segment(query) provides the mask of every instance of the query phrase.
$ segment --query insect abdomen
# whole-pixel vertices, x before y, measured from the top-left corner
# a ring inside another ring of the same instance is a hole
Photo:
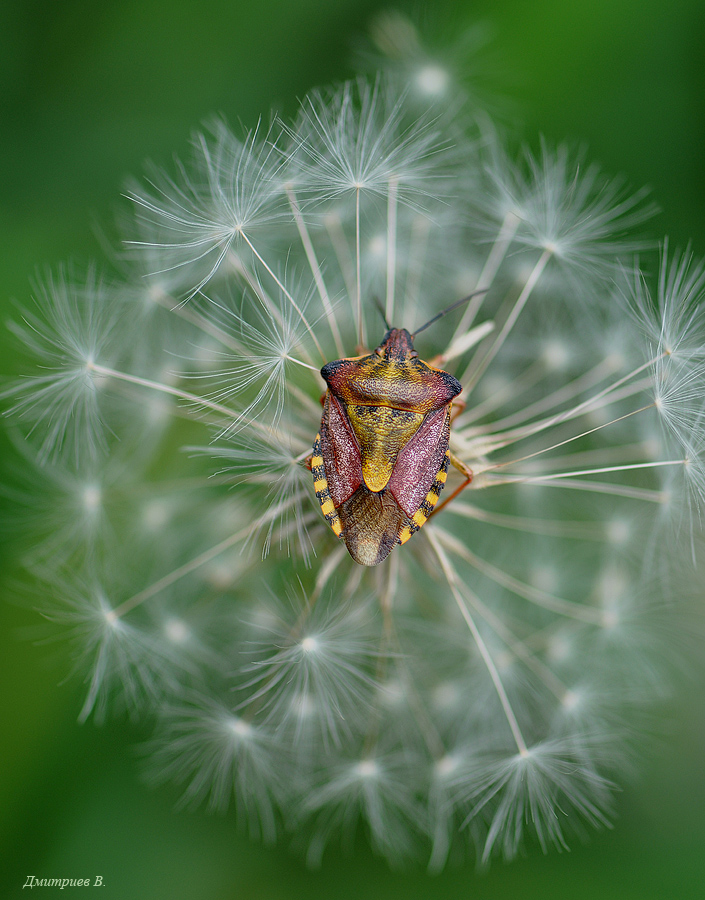
[[[384,561],[396,544],[403,544],[423,526],[434,510],[446,480],[449,461],[449,451],[445,453],[439,471],[418,509],[409,517],[399,505],[389,488],[377,492],[371,491],[363,484],[336,509],[331,498],[320,448],[320,435],[316,436],[311,463],[316,495],[327,522],[336,535],[343,539],[353,559],[361,565],[374,566]]]

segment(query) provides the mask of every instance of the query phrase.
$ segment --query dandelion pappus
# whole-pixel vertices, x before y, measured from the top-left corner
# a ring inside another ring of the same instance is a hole
[[[370,567],[381,563],[396,545],[405,543],[431,517],[446,481],[449,462],[466,477],[458,492],[472,481],[472,471],[449,451],[449,443],[452,402],[463,388],[454,376],[419,359],[412,342],[416,335],[437,319],[469,300],[469,296],[441,312],[412,334],[406,329],[388,328],[380,345],[370,354],[330,361],[320,371],[327,384],[321,426],[309,462],[320,507],[330,527],[344,542],[354,561]]]

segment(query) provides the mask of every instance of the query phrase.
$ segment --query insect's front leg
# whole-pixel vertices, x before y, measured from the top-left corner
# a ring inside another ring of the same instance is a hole
[[[473,472],[465,463],[449,451],[449,458],[450,462],[466,479],[454,490],[452,494],[448,497],[438,506],[434,510],[429,518],[436,514],[460,494],[471,482],[473,478]]]
[[[466,401],[457,396],[452,402],[450,414],[450,422],[453,423],[455,419],[463,413],[467,407]]]

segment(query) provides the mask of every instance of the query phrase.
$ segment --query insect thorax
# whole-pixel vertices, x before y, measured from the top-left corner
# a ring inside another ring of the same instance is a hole
[[[449,373],[431,367],[418,358],[409,332],[405,329],[391,329],[385,336],[383,343],[372,353],[361,357],[337,360],[328,363],[320,371],[333,395],[347,404],[383,406],[416,413],[422,416],[449,403],[461,390],[461,384]]]

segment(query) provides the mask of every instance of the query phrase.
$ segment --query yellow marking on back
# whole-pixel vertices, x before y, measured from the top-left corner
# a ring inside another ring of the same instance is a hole
[[[317,493],[327,488],[327,480],[324,478],[314,482],[314,489]]]
[[[339,537],[342,532],[342,525],[339,517],[337,515],[336,517],[330,526],[335,534]]]
[[[398,454],[407,444],[417,431],[423,420],[423,416],[416,412],[394,408],[384,405],[367,405],[347,404],[346,411],[360,448],[363,478],[367,487],[374,492],[380,492],[388,483]]]
[[[317,467],[323,465],[323,460],[322,456],[318,455],[311,456],[311,468]]]
[[[335,511],[335,507],[332,499],[328,499],[323,503],[321,505],[321,509],[324,516],[328,516]]]

